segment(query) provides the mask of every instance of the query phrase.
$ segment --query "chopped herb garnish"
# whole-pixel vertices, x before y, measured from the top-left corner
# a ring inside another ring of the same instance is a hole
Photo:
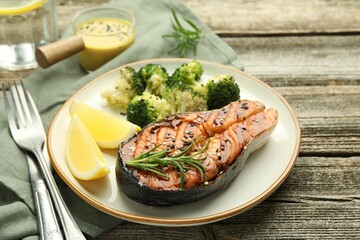
[[[181,185],[181,189],[183,189],[185,184],[185,180],[184,173],[189,167],[195,168],[200,174],[202,182],[203,180],[204,182],[206,169],[202,164],[202,161],[206,159],[207,155],[206,153],[202,158],[198,157],[208,148],[209,140],[206,145],[199,150],[191,154],[188,153],[192,148],[194,142],[193,142],[183,150],[179,153],[172,156],[167,155],[170,150],[166,149],[159,151],[155,151],[162,144],[158,144],[147,152],[140,155],[132,159],[126,163],[127,166],[151,172],[166,179],[170,177],[163,171],[162,167],[166,167],[170,166],[174,167],[179,170],[180,174]]]

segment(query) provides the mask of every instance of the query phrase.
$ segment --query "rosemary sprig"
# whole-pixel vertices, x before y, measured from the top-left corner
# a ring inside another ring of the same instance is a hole
[[[172,9],[172,14],[173,18],[172,23],[172,27],[174,31],[172,34],[163,35],[164,38],[174,38],[178,42],[177,46],[170,50],[169,53],[174,53],[172,52],[178,51],[178,53],[180,57],[184,57],[188,49],[193,49],[195,57],[196,55],[196,47],[201,37],[202,31],[189,19],[183,16],[182,15],[183,20],[193,29],[185,29],[181,23],[180,22],[177,16],[175,11]]]
[[[184,174],[185,170],[187,170],[189,166],[194,167],[200,174],[202,182],[205,178],[205,173],[206,169],[200,162],[206,159],[207,155],[201,158],[197,157],[201,154],[208,148],[209,140],[206,145],[196,152],[188,155],[188,153],[192,147],[194,142],[193,142],[178,154],[171,156],[167,156],[168,148],[157,152],[156,149],[162,144],[158,144],[147,152],[140,155],[132,159],[125,164],[131,167],[137,168],[143,170],[152,172],[164,178],[170,178],[166,174],[161,167],[171,166],[177,168],[180,173],[181,187],[183,190],[185,183],[185,179]]]

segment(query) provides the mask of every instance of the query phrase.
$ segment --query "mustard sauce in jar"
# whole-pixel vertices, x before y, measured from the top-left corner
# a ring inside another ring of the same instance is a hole
[[[122,52],[134,43],[135,39],[134,23],[134,19],[128,18],[122,18],[122,16],[116,17],[110,15],[110,17],[96,17],[87,19],[77,24],[75,28],[76,35],[82,35],[85,45],[85,49],[79,53],[80,65],[86,70],[91,71],[95,70]],[[107,11],[121,11],[118,9],[107,9]]]

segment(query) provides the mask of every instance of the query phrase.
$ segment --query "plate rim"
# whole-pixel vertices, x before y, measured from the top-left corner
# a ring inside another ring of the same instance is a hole
[[[47,133],[47,142],[46,146],[49,154],[51,164],[60,177],[72,191],[86,202],[101,211],[118,218],[142,224],[166,226],[185,226],[205,224],[225,219],[242,213],[256,206],[267,198],[280,187],[290,174],[294,167],[299,154],[301,141],[301,131],[299,121],[293,109],[283,96],[282,96],[273,88],[264,82],[249,74],[234,67],[215,62],[203,60],[198,60],[203,64],[211,65],[237,72],[264,86],[276,95],[284,105],[290,114],[295,127],[296,138],[295,141],[295,146],[290,160],[284,170],[271,185],[260,194],[248,201],[238,206],[227,210],[201,217],[181,218],[174,219],[170,218],[151,217],[127,213],[104,205],[94,200],[77,188],[63,172],[57,164],[55,158],[51,145],[52,142],[50,137],[57,119],[66,106],[69,105],[71,100],[91,86],[92,84],[124,67],[129,66],[152,63],[153,62],[186,62],[191,61],[194,59],[186,58],[152,58],[154,59],[149,59],[137,61],[125,64],[106,72],[95,78],[83,86],[67,99],[63,105],[58,110],[51,121]]]

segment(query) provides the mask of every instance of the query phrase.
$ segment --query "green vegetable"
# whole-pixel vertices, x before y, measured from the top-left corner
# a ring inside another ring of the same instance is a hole
[[[149,93],[145,92],[145,93],[132,99],[128,106],[126,114],[127,120],[141,127],[143,127],[152,122],[163,119],[165,116],[170,114],[170,106],[167,101]]]
[[[128,74],[128,76],[126,78],[127,83],[131,86],[130,87],[128,90],[132,96],[134,96],[141,95],[144,91],[147,85],[147,82],[146,82],[142,79],[138,77],[138,75],[134,69],[129,67],[125,67],[124,70],[120,70],[121,74]]]
[[[203,69],[202,66],[199,61],[195,60],[192,61],[187,63],[182,64],[180,67],[175,70],[172,76],[172,78],[177,80],[181,82],[186,85],[197,85],[203,73]]]
[[[191,89],[173,88],[174,89],[169,89],[166,95],[164,93],[164,97],[169,104],[170,105],[171,113],[172,114],[183,112],[187,112],[204,111],[206,110],[206,100],[204,96],[193,91]]]
[[[129,67],[125,67],[120,70],[120,75],[113,86],[101,93],[102,98],[106,99],[106,100],[110,105],[114,106],[120,110],[118,111],[125,113],[127,110],[128,105],[132,99],[136,96],[141,95],[144,90],[145,90],[146,84],[142,79],[138,78],[138,76],[134,69]]]
[[[189,155],[188,156],[188,152],[193,148],[193,142],[185,149],[179,153],[175,155],[171,156],[167,155],[168,153],[168,148],[161,151],[155,151],[161,144],[157,145],[151,149],[147,152],[140,155],[132,159],[125,164],[130,167],[134,167],[139,169],[152,172],[164,178],[169,178],[166,174],[161,168],[162,167],[172,166],[178,169],[180,173],[181,187],[183,190],[185,183],[184,171],[190,166],[195,168],[200,174],[202,182],[205,178],[205,174],[206,170],[201,162],[207,158],[207,154],[199,159],[199,156],[208,148],[209,140],[206,145],[202,148],[196,152]]]
[[[143,127],[152,122],[163,119],[166,115],[170,114],[170,106],[164,98],[163,100],[160,96],[163,88],[165,88],[166,82],[169,79],[166,69],[160,65],[156,64],[147,64],[140,69],[137,74],[137,77],[140,81],[145,83],[145,88],[140,96],[138,96],[132,99],[127,108],[127,120],[141,127]]]
[[[147,64],[140,69],[137,74],[140,80],[145,83],[146,86],[144,91],[155,95],[160,96],[162,90],[165,86],[166,82],[167,81],[169,77],[167,72],[165,68],[160,65],[156,64]]]
[[[201,65],[199,61],[194,60],[190,62],[183,64],[178,68],[174,72],[168,80],[165,88],[162,93],[162,97],[167,100],[167,101],[171,107],[171,112],[172,114],[180,112],[187,112],[202,111],[207,110],[206,101],[206,87],[198,82],[202,76],[203,70]]]
[[[227,75],[217,75],[214,80],[209,80],[206,86],[208,91],[207,98],[207,106],[209,110],[222,108],[223,107],[231,102],[239,100],[240,89],[235,80],[233,76]]]
[[[195,60],[183,64],[178,68],[174,72],[168,80],[165,90],[162,95],[170,105],[172,114],[180,112],[189,112],[210,110],[214,109],[221,108],[230,103],[239,99],[240,89],[233,77],[229,75],[218,75],[206,84],[201,84],[200,81],[203,73],[203,69],[199,61]]]
[[[162,66],[158,64],[148,64],[144,66],[137,72],[132,68],[126,67],[120,70],[120,76],[116,81],[115,85],[102,93],[102,97],[106,99],[109,104],[117,107],[122,112],[127,114],[127,119],[133,123],[143,127],[149,123],[163,119],[167,115],[182,112],[187,112],[204,111],[214,109],[221,108],[230,103],[239,99],[240,90],[234,78],[229,75],[217,75],[214,79],[210,80],[205,84],[200,83],[204,71],[200,61],[194,60],[183,64],[177,68],[171,76],[169,76],[166,69]]]
[[[172,34],[163,35],[164,38],[172,38],[176,40],[177,42],[177,46],[170,50],[169,53],[173,53],[173,52],[177,51],[180,57],[184,57],[187,51],[192,49],[193,50],[195,57],[196,55],[196,47],[201,37],[202,32],[192,21],[185,17],[182,17],[184,21],[188,24],[191,29],[190,30],[183,27],[178,18],[175,11],[173,10],[172,9],[172,14],[173,18],[172,23],[172,27],[174,31]]]

